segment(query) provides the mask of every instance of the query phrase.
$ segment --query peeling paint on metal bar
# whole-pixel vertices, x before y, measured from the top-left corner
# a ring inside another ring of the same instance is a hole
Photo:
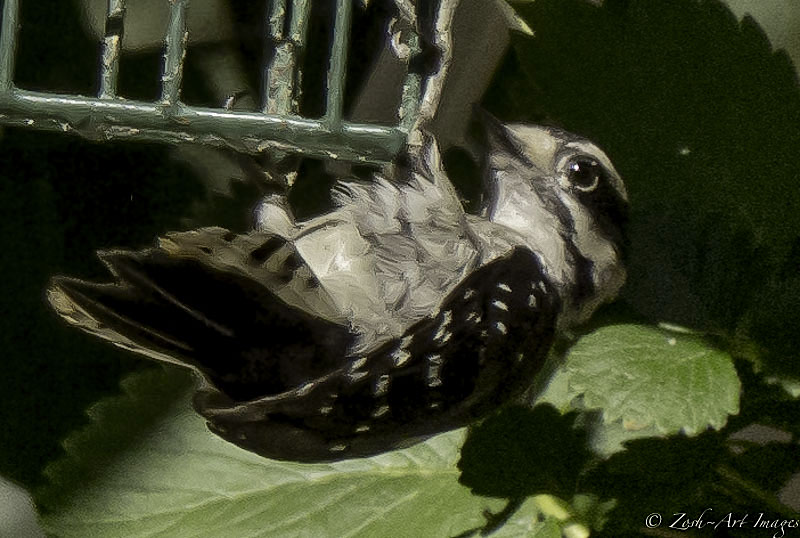
[[[124,0],[108,0],[105,35],[103,40],[100,71],[100,84],[98,97],[108,99],[116,97],[121,49],[122,33],[116,29],[116,24],[112,24],[112,21],[122,23],[125,11],[125,5]]]
[[[177,104],[179,100],[182,79],[182,75],[188,37],[186,22],[186,8],[188,0],[170,0],[170,19],[165,41],[164,62],[161,81],[162,85],[161,101],[165,104]]]
[[[283,149],[308,155],[341,159],[349,161],[379,163],[390,161],[403,145],[406,135],[397,128],[365,124],[343,123],[340,130],[334,131],[328,129],[324,121],[264,114],[256,112],[235,112],[219,109],[191,107],[178,103],[169,105],[120,100],[111,100],[19,90],[0,92],[0,108],[6,115],[2,123],[15,123],[21,118],[30,120],[36,127],[49,130],[70,130],[92,139],[134,138],[138,140],[168,143],[192,142],[225,147],[252,154],[279,147]]]
[[[398,112],[398,117],[401,129],[405,131],[409,131],[416,120],[418,111],[420,106],[420,99],[422,92],[422,75],[409,70],[403,86],[400,108]],[[407,45],[409,50],[408,63],[422,52],[420,38],[411,28],[402,30],[411,34],[407,40]]]
[[[274,49],[272,57],[264,72],[264,88],[263,109],[265,113],[280,114],[298,113],[301,79],[301,73],[298,59],[305,42],[311,5],[308,0],[293,0],[288,35],[283,32],[287,12],[284,0],[277,0],[272,4],[268,17],[269,39]]]
[[[326,110],[322,120],[311,120],[297,116],[302,73],[298,61],[305,43],[311,8],[311,0],[274,0],[268,15],[269,36],[276,48],[269,66],[264,69],[265,94],[262,106],[265,113],[241,112],[187,106],[180,101],[182,77],[188,36],[187,23],[188,0],[166,0],[170,6],[170,20],[165,37],[161,94],[159,102],[126,101],[117,97],[117,92],[125,0],[107,0],[107,22],[103,45],[97,98],[31,91],[15,88],[13,80],[19,18],[19,0],[4,0],[0,40],[0,124],[22,126],[45,130],[77,133],[87,138],[103,140],[122,139],[167,143],[193,143],[227,148],[252,154],[270,150],[358,162],[383,163],[391,161],[406,141],[406,136],[419,114],[423,80],[419,74],[407,73],[397,126],[358,124],[343,121],[344,92],[353,10],[353,0],[337,0],[332,42],[328,60]],[[413,25],[406,21],[406,41],[412,56],[420,52],[420,40]]]

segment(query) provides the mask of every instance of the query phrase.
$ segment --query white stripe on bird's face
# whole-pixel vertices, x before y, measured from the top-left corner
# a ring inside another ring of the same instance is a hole
[[[503,125],[495,123],[489,126],[491,148],[487,186],[489,194],[486,211],[489,220],[518,232],[526,245],[540,257],[548,275],[560,288],[565,299],[562,324],[567,326],[585,321],[598,306],[616,295],[626,278],[621,262],[621,228],[624,223],[615,221],[618,215],[624,215],[627,205],[627,193],[622,182],[607,156],[595,144],[563,131],[530,125]]]

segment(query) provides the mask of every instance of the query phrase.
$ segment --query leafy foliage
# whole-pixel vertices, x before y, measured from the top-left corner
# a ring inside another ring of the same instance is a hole
[[[723,428],[728,416],[738,412],[740,384],[732,360],[726,353],[716,350],[697,336],[639,325],[612,325],[600,329],[582,338],[570,349],[563,367],[557,371],[542,399],[552,403],[561,409],[575,409],[601,410],[602,421],[593,428],[596,437],[595,448],[601,452],[614,451],[620,448],[619,443],[627,437],[637,437],[640,431],[646,435],[666,435],[681,432],[695,435],[709,427]]]
[[[475,496],[458,483],[459,474],[455,466],[464,430],[447,433],[411,448],[370,458],[315,465],[270,461],[240,449],[210,434],[201,418],[192,411],[188,402],[192,384],[184,371],[154,369],[126,378],[122,396],[102,400],[88,411],[94,423],[66,440],[67,457],[46,470],[52,484],[39,494],[39,504],[45,509],[44,524],[48,531],[61,537],[246,536],[441,536],[468,535],[485,525],[484,510],[498,510],[504,503]],[[548,522],[535,502],[524,503],[505,521],[507,537],[540,528],[558,528],[559,521]]]
[[[718,431],[707,431],[693,438],[681,435],[664,438],[638,439],[625,441],[625,449],[588,468],[581,485],[598,496],[615,498],[617,503],[607,519],[602,533],[613,536],[644,532],[645,517],[654,512],[661,513],[666,524],[669,515],[681,512],[696,516],[709,508],[718,520],[726,514],[764,513],[770,519],[798,519],[798,512],[781,501],[780,494],[786,481],[800,470],[800,454],[797,449],[797,434],[781,435],[779,439],[767,439],[742,435],[742,428],[756,420],[791,431],[795,429],[800,410],[800,401],[791,398],[778,387],[765,385],[746,364],[739,364],[743,384],[742,413],[731,418],[726,427]],[[765,412],[753,412],[755,406]]]
[[[459,467],[462,471],[460,480],[478,494],[516,499],[543,493],[554,494],[568,498],[575,490],[579,472],[589,458],[589,454],[584,437],[585,433],[571,428],[575,418],[572,414],[562,416],[551,406],[541,405],[532,409],[521,407],[512,407],[476,426],[471,432],[461,451]]]

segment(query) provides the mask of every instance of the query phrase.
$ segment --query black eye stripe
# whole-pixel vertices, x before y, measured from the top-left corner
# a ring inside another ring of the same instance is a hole
[[[262,263],[266,260],[281,247],[286,244],[286,240],[277,236],[275,236],[270,238],[260,246],[250,252],[250,256],[256,263]]]
[[[606,181],[601,181],[597,188],[589,192],[578,192],[578,198],[590,214],[598,229],[611,240],[620,245],[624,243],[624,230],[628,220],[629,204],[615,188]]]
[[[619,245],[625,245],[624,229],[628,220],[628,202],[610,180],[610,172],[598,161],[593,156],[581,154],[571,157],[562,167],[562,173],[566,175],[568,180],[573,187],[573,192],[583,207],[589,214],[597,229],[610,240]],[[575,232],[572,217],[567,209],[556,196],[547,195],[543,197],[552,212],[556,215],[563,226],[571,235]],[[570,169],[574,164],[582,165],[581,171],[578,177],[570,177]],[[596,173],[597,184],[588,189],[587,186],[594,183]]]
[[[290,272],[290,273],[295,271],[302,266],[302,262],[298,255],[294,253],[290,253],[286,258],[283,263],[281,269],[283,271]]]

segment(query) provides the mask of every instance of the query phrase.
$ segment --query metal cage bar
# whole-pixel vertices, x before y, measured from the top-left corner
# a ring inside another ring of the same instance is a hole
[[[296,48],[300,48],[305,41],[311,9],[311,0],[294,0],[293,5],[292,15],[290,23],[288,39],[295,45],[296,50],[296,54],[300,52]]]
[[[273,0],[269,5],[267,12],[267,46],[272,46],[273,52],[271,60],[266,64],[263,79],[263,91],[262,106],[265,113],[274,114],[289,113],[291,109],[291,101],[293,90],[293,77],[289,79],[290,59],[289,45],[285,40],[283,31],[287,9],[287,0]]]
[[[116,97],[122,36],[122,22],[124,17],[125,7],[124,0],[108,0],[105,34],[102,47],[101,62],[100,86],[98,94],[99,98],[110,99]]]
[[[417,114],[420,107],[420,99],[422,94],[423,78],[420,73],[410,72],[403,87],[400,106],[398,114],[401,129],[407,132],[412,128],[417,118]],[[410,35],[408,39],[409,54],[410,58],[414,58],[422,53],[422,49],[419,36],[407,30]]]
[[[283,32],[286,25],[287,5],[286,0],[274,0],[270,5],[267,16],[267,44],[273,48],[272,58],[266,65],[263,77],[263,112],[271,114],[297,114],[298,110],[302,75],[298,62],[306,37],[311,7],[311,0],[294,0],[292,4],[288,32]]]
[[[326,111],[324,119],[327,125],[336,130],[340,129],[343,115],[345,74],[346,74],[346,64],[352,15],[353,0],[337,0],[337,5],[327,80],[327,98]]]
[[[162,75],[161,79],[162,87],[161,102],[166,105],[174,105],[179,102],[183,68],[188,37],[186,22],[186,14],[187,0],[169,0],[171,5],[170,19],[166,36]]]
[[[298,153],[359,162],[387,162],[402,148],[406,135],[397,128],[376,125],[344,123],[341,132],[333,132],[320,120],[284,117],[253,112],[237,112],[211,108],[175,106],[170,115],[171,122],[164,122],[163,105],[119,100],[106,100],[19,90],[0,94],[0,108],[6,116],[2,121],[8,125],[33,127],[51,131],[78,132],[88,138],[104,140],[117,139],[142,140],[166,143],[198,143],[218,147],[227,147],[243,153],[257,154],[267,150],[293,151]]]
[[[14,84],[14,64],[19,23],[19,0],[3,0],[3,19],[0,31],[0,124],[76,133],[88,138],[102,140],[121,139],[167,143],[192,143],[233,149],[240,152],[254,154],[266,151],[289,152],[359,162],[385,163],[391,160],[403,147],[420,92],[420,81],[409,74],[401,111],[401,125],[356,124],[343,119],[345,74],[354,0],[337,0],[332,43],[328,66],[325,116],[317,121],[297,116],[300,82],[299,59],[306,38],[311,0],[274,0],[270,14],[269,33],[275,47],[272,60],[265,71],[263,112],[239,112],[231,110],[188,106],[180,101],[182,73],[188,38],[187,23],[188,0],[164,0],[170,4],[170,20],[164,40],[165,46],[160,100],[156,102],[127,100],[118,96],[117,85],[126,0],[108,0],[105,35],[102,39],[99,89],[96,98],[18,89]],[[288,26],[284,23],[288,12],[290,17]]]
[[[18,26],[19,0],[5,0],[3,14],[2,28],[0,28],[0,90],[10,90],[13,85],[14,64],[15,60]]]

